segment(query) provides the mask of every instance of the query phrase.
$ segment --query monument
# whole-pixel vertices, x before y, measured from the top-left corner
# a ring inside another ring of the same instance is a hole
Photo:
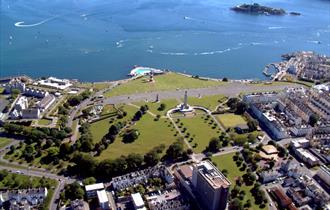
[[[178,111],[183,112],[192,112],[193,110],[193,109],[188,103],[188,96],[187,91],[185,91],[184,98],[184,99],[183,103],[178,106],[179,111],[178,109]]]

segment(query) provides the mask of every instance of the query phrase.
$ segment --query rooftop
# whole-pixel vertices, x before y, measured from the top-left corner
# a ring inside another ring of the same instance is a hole
[[[104,184],[102,183],[95,183],[97,184],[86,185],[85,188],[86,191],[100,190],[104,189]]]
[[[208,182],[213,188],[217,188],[224,187],[226,188],[230,186],[231,183],[210,161],[202,161],[201,163],[197,164],[197,168],[199,172]]]
[[[97,196],[100,203],[103,203],[108,202],[108,198],[105,190],[99,190],[101,191],[97,191]]]
[[[144,202],[140,193],[133,193],[135,194],[131,194],[132,199],[135,206],[138,207],[142,207],[144,206]]]

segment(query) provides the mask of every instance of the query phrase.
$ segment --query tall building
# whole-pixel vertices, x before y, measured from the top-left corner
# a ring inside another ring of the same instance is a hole
[[[193,172],[192,183],[196,194],[201,204],[205,209],[210,210],[222,210],[226,209],[229,192],[229,189],[231,184],[229,180],[209,161],[203,161],[193,166]]]

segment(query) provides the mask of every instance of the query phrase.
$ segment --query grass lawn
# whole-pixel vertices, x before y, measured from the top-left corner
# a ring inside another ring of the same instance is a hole
[[[234,153],[230,153],[224,155],[212,157],[212,161],[216,164],[220,171],[221,170],[226,169],[228,172],[228,179],[232,182],[231,187],[232,189],[235,184],[235,180],[238,176],[242,177],[243,176],[245,172],[244,171],[240,171],[236,164],[233,160]],[[253,202],[255,202],[254,198],[251,193],[250,190],[253,186],[248,186],[242,185],[240,190],[244,190],[246,194],[244,200],[243,205],[248,199],[251,200],[252,205],[250,209],[257,210],[261,208]]]
[[[167,147],[174,142],[178,137],[174,136],[176,131],[173,127],[172,123],[167,119],[161,119],[158,121],[154,121],[154,117],[149,114],[145,114],[140,120],[135,123],[131,128],[138,130],[140,134],[138,138],[132,143],[123,143],[122,138],[119,134],[114,142],[115,143],[110,144],[107,149],[102,152],[98,159],[102,160],[105,159],[114,159],[119,157],[122,155],[127,155],[131,153],[145,154],[155,147],[163,143]]]
[[[245,124],[247,123],[244,118],[240,115],[238,115],[230,113],[228,113],[224,114],[216,115],[216,116],[219,121],[225,128],[225,129],[234,127],[238,125],[239,124]]]
[[[0,137],[0,147],[1,149],[5,147],[14,140],[11,139],[6,137]]]
[[[181,117],[180,122],[175,121],[177,125],[182,127],[181,130],[182,132],[183,128],[187,128],[187,131],[183,133],[185,134],[190,133],[190,136],[187,138],[191,145],[192,146],[194,147],[195,143],[197,143],[197,147],[193,148],[194,152],[199,153],[205,150],[209,143],[212,137],[218,137],[220,134],[220,129],[216,124],[214,121],[212,125],[209,124],[212,118],[210,117],[207,121],[206,118],[206,114],[188,118],[182,118]],[[184,125],[179,125],[182,123]],[[214,129],[211,127],[215,127]],[[192,142],[191,138],[193,138]]]
[[[154,77],[155,82],[151,83],[148,81],[150,77],[145,77],[130,81],[126,83],[120,85],[114,88],[110,91],[104,94],[107,97],[131,94],[137,93],[148,92],[159,91],[180,89],[187,88],[199,88],[222,85],[224,82],[211,81],[196,79],[171,72],[163,75],[159,75]]]
[[[53,120],[45,119],[41,119],[39,120],[38,121],[38,125],[50,125],[52,121]]]
[[[110,86],[110,83],[102,82],[90,83],[92,82],[89,82],[85,83],[80,83],[76,85],[77,87],[82,88],[92,88],[97,91],[100,90],[107,88]]]
[[[189,97],[188,100],[188,104],[191,105],[198,106],[202,106],[212,111],[216,109],[215,108],[221,103],[224,102],[227,98],[223,95],[212,95],[210,96],[204,96],[200,98],[194,97]]]
[[[179,103],[178,100],[174,99],[163,99],[165,100],[161,100],[159,103],[151,102],[137,102],[133,104],[140,106],[144,105],[148,105],[149,109],[149,111],[156,115],[158,115],[158,114],[162,116],[166,115],[166,112],[172,108],[176,107]],[[158,109],[162,103],[165,104],[165,110],[161,111],[158,110]]]
[[[107,118],[91,123],[90,129],[93,137],[93,142],[96,143],[100,141],[102,141],[101,140],[105,134],[107,134],[109,129],[111,125],[110,122],[110,118],[112,117],[107,117]],[[126,105],[124,106],[120,106],[119,109],[123,109],[122,110],[127,112],[127,116],[120,120],[120,121],[130,120],[133,116],[137,110],[136,108],[131,106]],[[104,115],[113,113],[105,111]],[[119,120],[116,120],[116,116],[113,117],[114,120],[115,118],[114,122],[118,122]],[[114,110],[113,106],[110,110]],[[106,110],[110,108],[109,106]]]

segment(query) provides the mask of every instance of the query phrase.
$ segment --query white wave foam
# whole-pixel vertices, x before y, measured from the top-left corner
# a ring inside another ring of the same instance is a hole
[[[306,42],[317,44],[321,44],[321,42],[317,40],[309,40]]]
[[[17,27],[31,27],[38,26],[47,22],[57,17],[51,17],[53,18],[49,18],[39,22],[32,24],[23,24],[26,22],[22,21],[16,22],[14,25]]]
[[[276,26],[271,26],[267,28],[270,30],[275,30],[279,29],[283,29],[286,27]]]
[[[180,53],[168,52],[162,52],[159,54],[166,55],[171,55],[180,56],[189,55],[187,53],[179,52]]]

